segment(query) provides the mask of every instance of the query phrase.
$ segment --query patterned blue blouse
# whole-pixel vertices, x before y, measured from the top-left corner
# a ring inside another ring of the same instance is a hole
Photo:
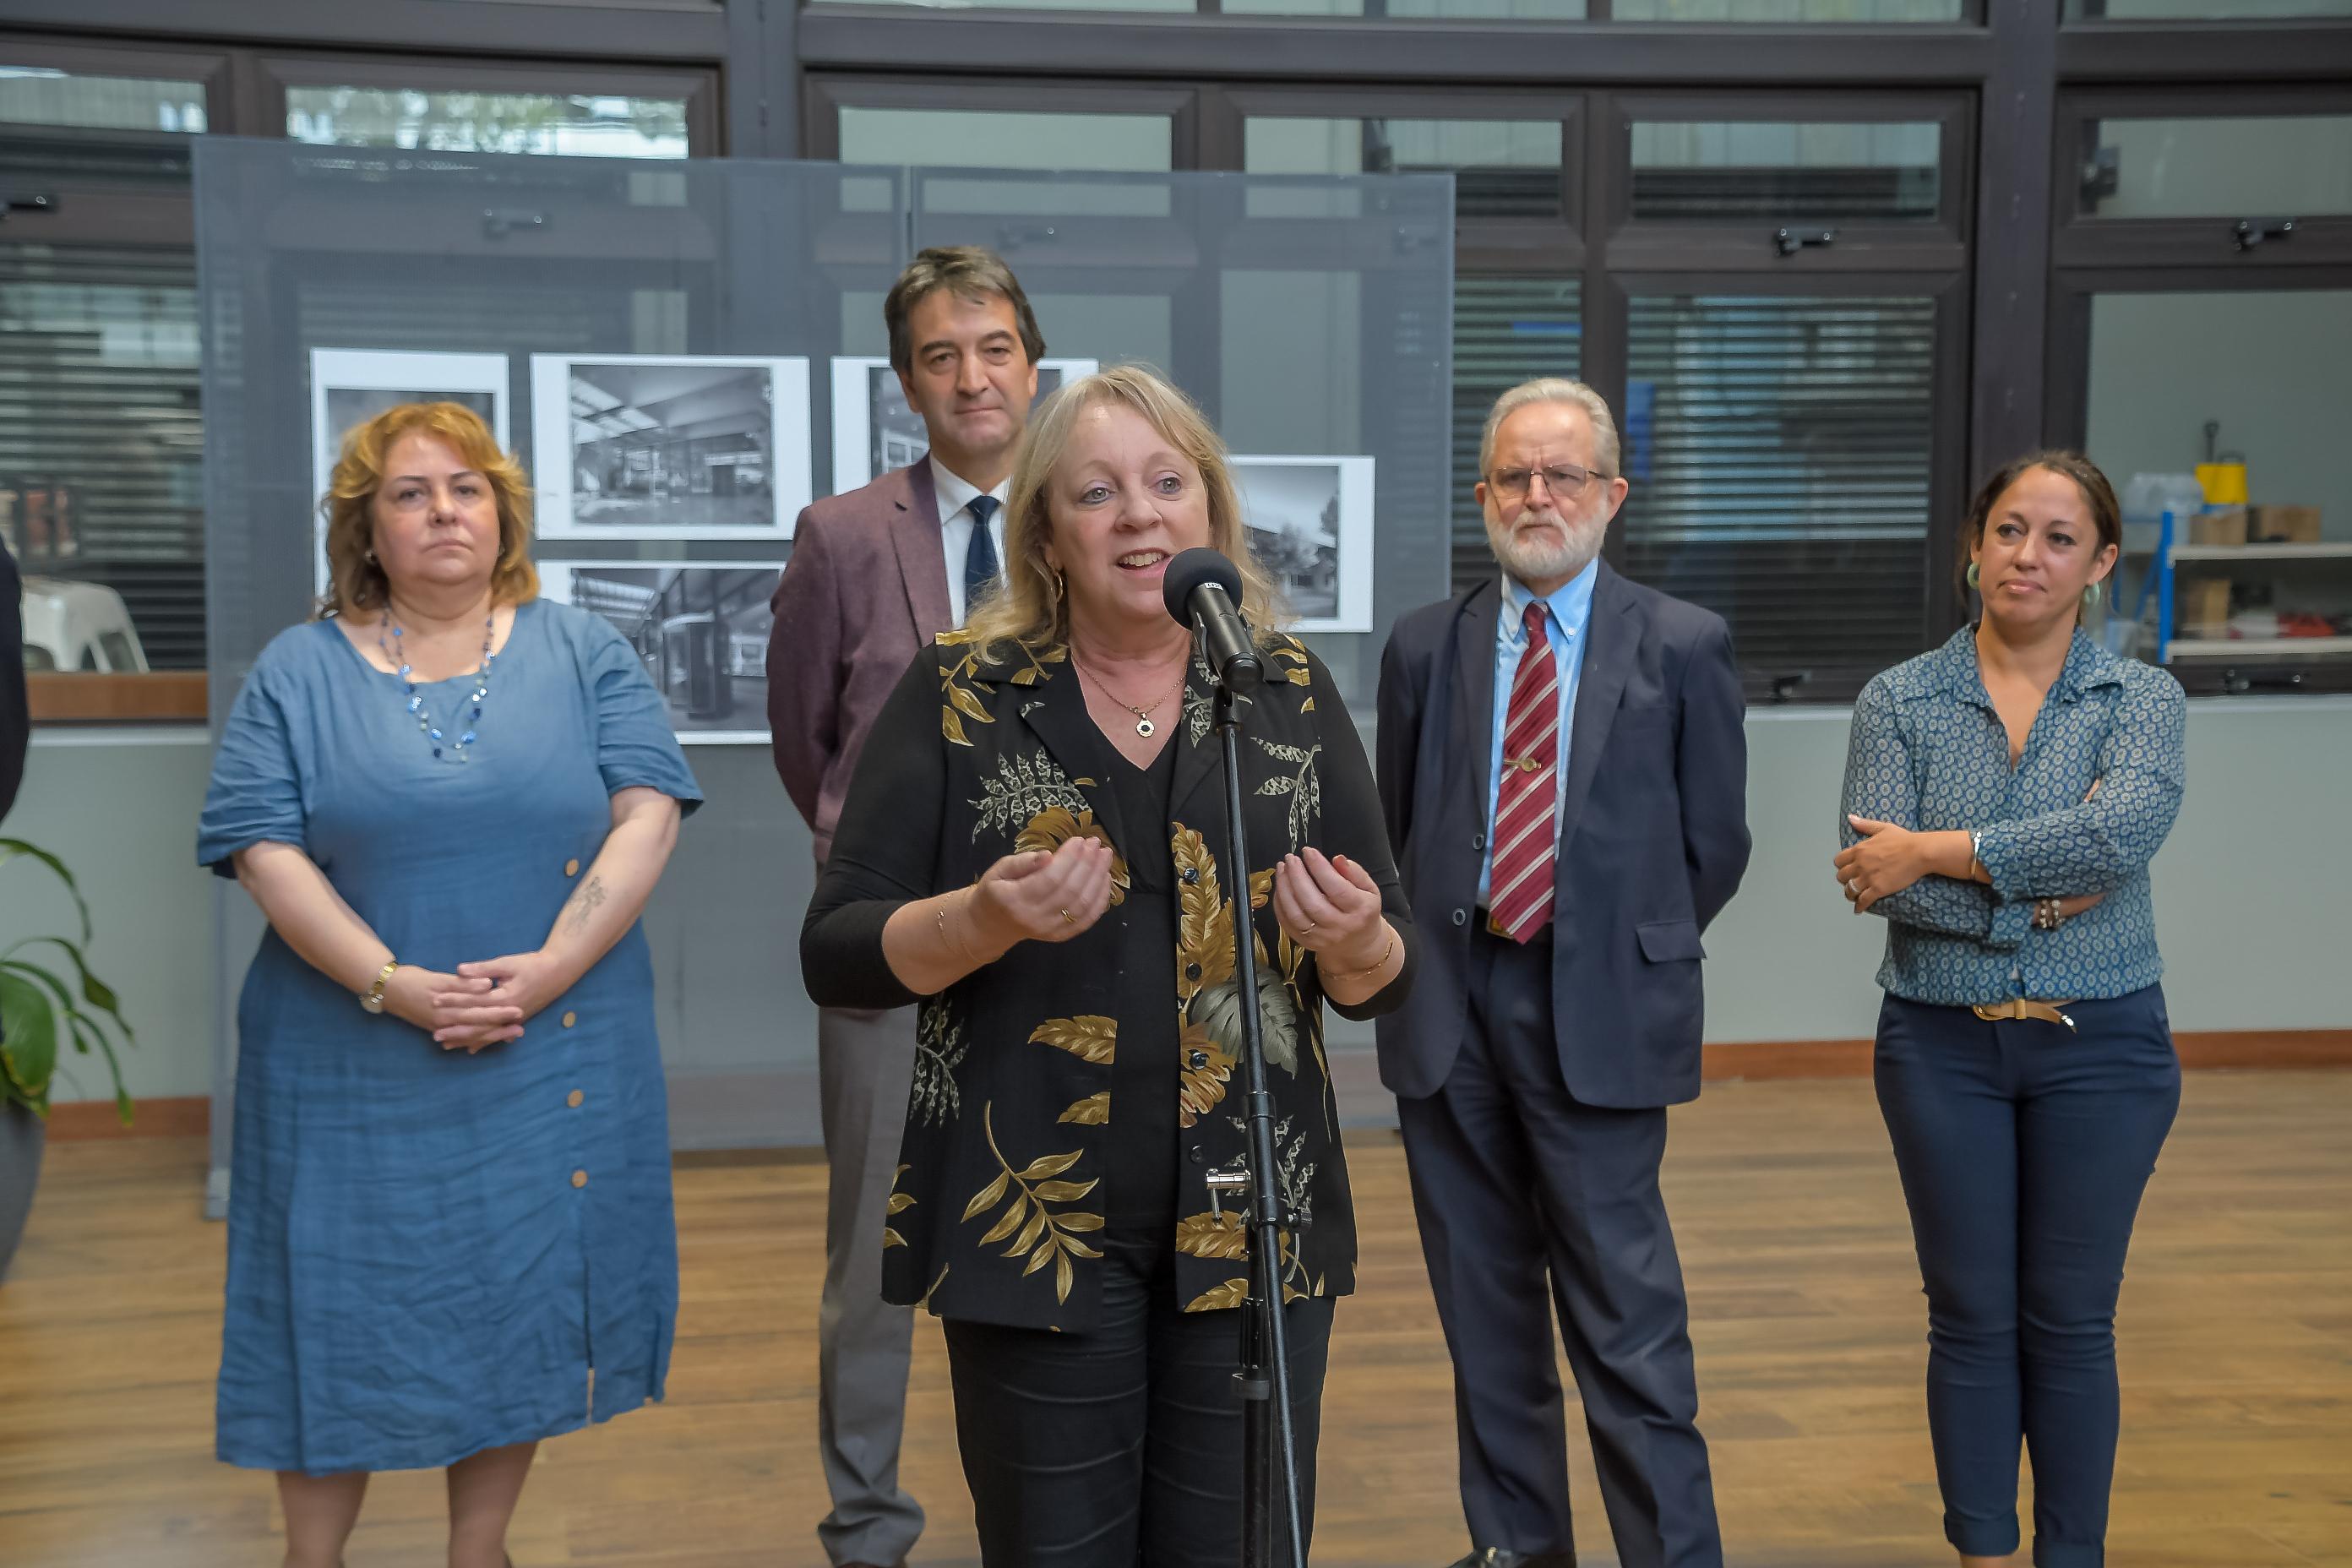
[[[1980,831],[1979,856],[1991,885],[1931,875],[1871,909],[1889,921],[1889,941],[1878,984],[1898,996],[1932,1005],[1977,1005],[2016,996],[2069,1000],[2114,998],[2156,983],[2160,976],[2147,867],[2176,819],[2185,787],[2183,690],[2168,672],[2107,653],[2079,631],[2012,769],[2007,734],[1980,677],[1973,627],[1964,627],[1943,646],[1875,676],[1856,701],[1839,826],[1844,846],[1859,840],[1845,814],[1926,831]],[[2051,932],[2031,929],[2033,899],[2105,893],[2105,900]]]

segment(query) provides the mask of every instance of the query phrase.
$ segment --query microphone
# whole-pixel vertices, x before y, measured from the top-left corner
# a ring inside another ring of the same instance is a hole
[[[1213,549],[1197,548],[1180,552],[1168,562],[1163,577],[1163,599],[1170,615],[1180,624],[1199,630],[1206,660],[1219,682],[1232,694],[1253,691],[1262,681],[1264,671],[1248,628],[1236,607],[1242,594],[1241,574],[1232,561]]]

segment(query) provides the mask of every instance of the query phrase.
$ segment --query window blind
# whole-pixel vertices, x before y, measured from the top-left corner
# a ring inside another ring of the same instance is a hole
[[[198,337],[193,252],[184,247],[59,246],[0,242],[0,524],[27,576],[50,576],[94,584],[119,595],[153,669],[201,669],[205,657]]]
[[[1454,310],[1452,579],[1456,592],[1496,571],[1473,488],[1479,479],[1478,451],[1486,418],[1496,396],[1512,386],[1538,375],[1578,376],[1580,371],[1580,279],[1527,276],[1456,275]]]
[[[1635,579],[1725,615],[1753,688],[1800,675],[1799,699],[1849,696],[1870,673],[1919,651],[1926,603],[1931,476],[1936,304],[1928,298],[1750,297],[1644,294],[1630,300],[1625,436],[1632,491],[1622,515],[1624,567]]]

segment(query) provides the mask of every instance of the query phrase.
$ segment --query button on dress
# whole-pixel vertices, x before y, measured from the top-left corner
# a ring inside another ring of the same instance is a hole
[[[567,1432],[662,1396],[678,1299],[667,1116],[647,942],[635,925],[590,972],[530,1021],[522,1038],[473,1054],[445,1050],[404,1020],[363,1013],[354,996],[267,931],[240,994],[226,1299],[217,1404],[217,1452],[229,1464],[315,1473],[443,1467],[481,1450]],[[224,732],[199,830],[198,860],[230,877],[235,852],[267,840],[301,847],[402,963],[437,969],[539,948],[610,830],[610,796],[632,785],[656,788],[691,811],[702,797],[641,660],[608,622],[572,607],[534,601],[519,607],[478,721],[469,717],[474,675],[421,687],[426,710],[446,737],[477,731],[462,762],[433,755],[399,678],[373,668],[331,622],[297,626],[272,640],[245,683]]]

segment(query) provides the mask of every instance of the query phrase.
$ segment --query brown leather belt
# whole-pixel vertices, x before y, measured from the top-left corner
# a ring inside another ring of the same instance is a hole
[[[2075,1023],[2063,1009],[2074,1005],[2073,1001],[2042,1001],[2025,998],[2014,998],[1997,1005],[1977,1005],[1972,1009],[1976,1016],[1987,1021],[2034,1020],[2059,1024],[2071,1031],[2076,1028]]]

